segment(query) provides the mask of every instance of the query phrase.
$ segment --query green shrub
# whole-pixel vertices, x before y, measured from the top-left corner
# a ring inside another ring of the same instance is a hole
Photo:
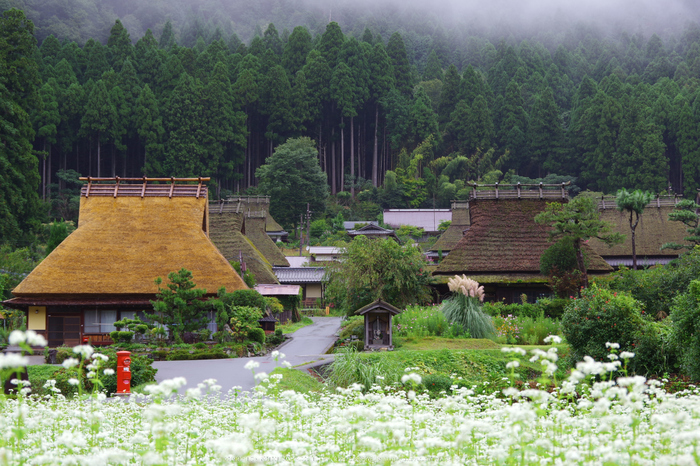
[[[169,353],[166,358],[167,361],[190,360],[226,359],[230,357],[221,348],[215,348],[217,349],[195,351],[186,349],[178,349]]]
[[[577,259],[572,237],[564,237],[546,249],[540,258],[540,274],[548,276],[555,267],[560,271],[570,271],[578,268]]]
[[[61,364],[67,359],[73,357],[77,357],[75,353],[73,352],[72,348],[64,346],[60,346],[54,349],[57,351],[55,363],[57,364]],[[45,361],[46,365],[50,363],[49,358],[49,348],[47,347],[44,352]]]
[[[564,334],[571,347],[571,357],[573,361],[581,361],[586,354],[597,360],[607,360],[608,349],[606,347],[607,342],[620,344],[620,351],[634,351],[634,344],[637,332],[643,327],[644,322],[641,316],[641,309],[639,303],[627,293],[619,293],[593,285],[587,289],[583,290],[581,298],[572,300],[566,309],[562,319],[561,327]]]
[[[112,331],[109,335],[114,343],[130,343],[134,336],[134,332],[128,331]]]
[[[629,269],[623,269],[612,274],[613,278],[610,282],[610,288],[617,291],[627,291],[636,299],[642,303],[643,310],[648,314],[659,319],[670,314],[674,297],[686,292],[691,281],[700,278],[700,247],[696,247],[665,266],[658,266],[645,270],[634,271]]]
[[[509,316],[520,317],[537,317],[541,312],[541,308],[538,304],[524,303],[519,303],[507,304],[500,302],[496,302],[492,303],[483,303],[483,312],[494,317],[499,315],[503,317]]]
[[[267,304],[265,298],[258,292],[252,289],[244,289],[242,290],[237,290],[233,292],[220,295],[219,298],[223,303],[229,307],[232,306],[237,306],[254,307],[260,309],[261,311],[266,309]]]
[[[284,337],[280,330],[280,332],[279,336],[277,333],[267,335],[265,341],[266,346],[270,347],[277,346],[283,342],[284,341]]]
[[[257,342],[261,344],[265,344],[265,331],[261,328],[253,328],[249,330],[248,334],[248,338],[252,341]]]
[[[689,284],[687,292],[680,295],[675,298],[671,311],[671,319],[673,323],[672,341],[682,350],[680,357],[684,371],[687,375],[696,380],[700,379],[700,280],[694,280]]]
[[[659,322],[644,322],[643,327],[638,331],[634,347],[635,356],[630,362],[629,368],[638,374],[661,376],[668,373],[677,373],[679,365],[678,347],[673,338],[673,327],[669,318]]]
[[[206,349],[207,347],[206,343],[200,341],[193,345],[197,349]]]
[[[437,397],[442,391],[449,392],[452,384],[452,380],[448,377],[444,375],[436,374],[430,374],[422,377],[422,382],[423,386],[427,389],[432,397]]]
[[[563,315],[564,311],[566,307],[569,303],[571,299],[565,298],[544,298],[539,300],[536,304],[542,311],[545,317],[560,319]]]
[[[258,320],[263,317],[263,311],[260,309],[255,307],[239,306],[232,306],[228,312],[230,318],[229,323],[233,338],[239,341],[242,341],[248,337],[250,331],[255,328],[260,328]]]
[[[359,340],[364,341],[364,318],[360,316],[348,318],[348,323],[344,326],[339,334],[339,339],[343,340],[349,338],[354,334]]]

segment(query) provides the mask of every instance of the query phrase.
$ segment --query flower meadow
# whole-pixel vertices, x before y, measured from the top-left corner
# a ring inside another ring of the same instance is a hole
[[[561,383],[553,379],[558,358],[555,347],[547,351],[539,349],[528,355],[520,348],[505,348],[512,358],[507,367],[514,371],[522,357],[542,364],[543,376],[540,387],[517,390],[514,385],[492,394],[476,395],[474,388],[453,386],[444,396],[433,400],[419,390],[422,375],[410,367],[399,383],[389,387],[376,386],[366,391],[359,386],[313,395],[278,390],[279,375],[255,374],[261,382],[253,393],[241,393],[234,388],[225,393],[212,379],[178,397],[172,396],[186,381],[175,378],[150,387],[149,395],[134,395],[127,399],[109,399],[97,392],[68,399],[59,394],[37,399],[25,390],[21,396],[0,398],[0,464],[133,464],[137,465],[232,464],[523,464],[551,465],[564,464],[697,464],[700,457],[700,393],[696,389],[671,395],[661,390],[658,382],[624,375],[632,353],[616,353],[616,344],[609,344],[609,359],[601,363],[586,357]],[[1,359],[3,371],[11,370],[17,360]]]

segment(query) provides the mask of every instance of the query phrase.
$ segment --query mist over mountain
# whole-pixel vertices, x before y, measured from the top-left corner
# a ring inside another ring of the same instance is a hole
[[[337,21],[347,34],[360,36],[366,27],[386,38],[395,31],[422,35],[442,34],[454,39],[480,35],[491,40],[535,38],[546,44],[565,41],[568,36],[584,31],[595,36],[618,37],[623,31],[648,37],[655,33],[665,40],[693,22],[700,22],[700,4],[692,0],[674,0],[661,2],[653,0],[589,0],[578,2],[559,0],[496,0],[489,2],[473,0],[448,0],[437,3],[391,0],[374,1],[370,0],[264,0],[260,1],[182,0],[144,2],[132,0],[107,1],[85,0],[1,0],[0,10],[15,7],[22,9],[35,24],[39,43],[51,33],[61,40],[74,40],[81,45],[90,38],[105,42],[116,19],[121,19],[135,43],[149,28],[158,36],[167,20],[171,21],[180,45],[192,46],[200,34],[206,42],[216,30],[226,39],[234,33],[244,42],[248,42],[273,22],[279,31],[304,24],[314,35],[322,33],[328,21]]]

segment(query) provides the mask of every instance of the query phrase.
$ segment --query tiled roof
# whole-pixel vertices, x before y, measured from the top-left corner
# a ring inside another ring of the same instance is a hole
[[[535,223],[534,217],[546,208],[547,202],[543,200],[474,200],[470,201],[471,226],[459,242],[438,267],[436,274],[517,273],[539,273],[539,263],[541,254],[553,244],[548,240],[550,226]],[[600,256],[589,249],[587,254],[590,272],[613,270]]]
[[[319,267],[274,267],[273,270],[281,284],[287,284],[318,283],[321,283],[325,273],[325,268]]]

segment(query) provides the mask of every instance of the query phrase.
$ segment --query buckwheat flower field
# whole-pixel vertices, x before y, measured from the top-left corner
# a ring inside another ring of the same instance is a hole
[[[0,400],[0,464],[145,464],[190,465],[227,464],[456,464],[595,464],[636,465],[669,464],[698,464],[700,433],[700,391],[670,395],[660,390],[655,382],[639,377],[612,377],[624,371],[624,360],[612,358],[610,362],[582,361],[554,391],[509,388],[489,395],[476,395],[469,387],[457,388],[437,400],[420,393],[420,375],[409,369],[401,386],[376,387],[363,393],[359,386],[318,395],[307,395],[277,389],[278,375],[257,374],[262,382],[253,393],[241,394],[234,389],[223,395],[214,380],[208,380],[176,400],[171,395],[185,383],[183,379],[169,380],[151,388],[149,396],[133,396],[128,399],[108,399],[98,394],[66,399],[59,395],[36,400],[29,394]],[[532,357],[542,361],[547,370],[556,362],[556,351],[540,351]],[[512,350],[514,361],[523,351]]]

